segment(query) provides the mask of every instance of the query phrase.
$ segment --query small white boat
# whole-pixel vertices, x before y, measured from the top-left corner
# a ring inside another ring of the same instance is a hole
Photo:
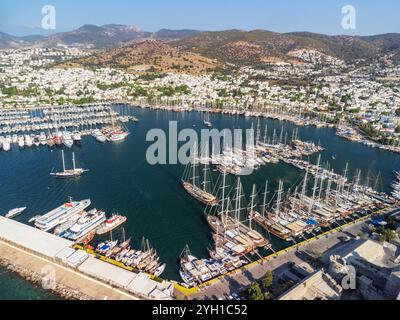
[[[76,142],[80,142],[82,140],[82,136],[81,132],[77,131],[76,131],[72,133],[72,139]]]
[[[11,150],[11,145],[8,141],[4,141],[3,144],[3,150],[7,152]]]
[[[25,145],[24,137],[22,136],[21,135],[18,139],[18,146],[21,148],[23,148]]]
[[[31,223],[35,222],[37,219],[41,217],[41,215],[37,215],[35,216],[28,220],[30,221],[27,222]]]
[[[26,207],[22,207],[20,208],[16,208],[9,211],[5,216],[6,218],[10,218],[10,219],[20,214],[27,209]]]
[[[45,133],[43,132],[41,132],[39,137],[39,141],[41,145],[46,145],[47,143],[47,138]]]
[[[106,136],[102,134],[102,132],[98,129],[97,129],[93,131],[92,135],[98,142],[105,143],[106,141]]]
[[[73,144],[74,144],[74,140],[72,138],[71,134],[68,132],[64,132],[61,138],[62,143],[68,148],[72,148]]]
[[[212,123],[209,121],[205,120],[204,123],[205,126],[208,127],[212,127]]]
[[[166,264],[165,263],[156,268],[155,273],[154,271],[154,276],[157,277],[159,277],[164,271],[166,267]]]

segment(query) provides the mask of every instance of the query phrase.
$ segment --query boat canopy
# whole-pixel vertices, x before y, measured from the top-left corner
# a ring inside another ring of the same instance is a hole
[[[318,222],[313,219],[309,219],[305,222],[307,222],[307,224],[313,226],[318,225]]]

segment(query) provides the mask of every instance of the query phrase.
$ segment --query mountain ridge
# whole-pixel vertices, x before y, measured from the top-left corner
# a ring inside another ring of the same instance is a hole
[[[135,50],[135,44],[151,39],[163,42],[168,44],[168,53],[174,55],[189,55],[196,56],[195,61],[201,58],[212,60],[217,60],[221,64],[230,63],[235,64],[257,66],[273,61],[332,63],[351,62],[358,60],[375,60],[387,55],[397,62],[400,48],[400,33],[390,33],[379,35],[366,36],[330,35],[308,32],[297,32],[281,33],[260,29],[250,30],[250,31],[234,29],[219,31],[202,31],[190,29],[173,30],[169,29],[161,29],[156,32],[143,31],[134,26],[111,24],[100,26],[86,24],[72,31],[59,33],[45,37],[16,37],[0,32],[0,48],[4,47],[15,48],[28,46],[43,47],[73,46],[85,49],[110,50],[110,55],[114,54],[113,50],[121,48],[118,53],[119,58],[124,55],[124,49],[133,60],[132,54]],[[139,54],[144,48],[145,52],[152,44],[146,43],[137,49]],[[107,61],[109,59],[98,56],[98,61]],[[121,58],[122,66],[126,66],[126,59]],[[178,62],[187,68],[186,64]],[[161,51],[166,48],[158,47]],[[108,53],[104,53],[106,57]]]

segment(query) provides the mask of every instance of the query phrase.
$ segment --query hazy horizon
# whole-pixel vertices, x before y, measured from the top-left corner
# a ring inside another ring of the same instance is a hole
[[[46,1],[41,0],[29,1],[16,0],[11,2],[6,0],[0,0],[0,31],[14,36],[43,35],[72,31],[86,24],[101,26],[109,24],[130,25],[135,26],[144,31],[154,32],[164,28],[173,30],[188,29],[207,31],[219,31],[235,29],[248,31],[259,29],[281,33],[296,32],[309,32],[330,35],[357,35],[361,36],[400,32],[400,19],[396,16],[400,9],[400,2],[395,0],[388,0],[380,1],[374,0],[366,2],[362,0],[336,0],[325,2],[314,0],[304,0],[300,2],[292,0],[284,0],[277,3],[265,0],[251,0],[244,2],[234,2],[226,0],[215,1],[207,0],[189,3],[178,0],[164,1],[160,0],[138,1],[121,0],[112,2],[103,0],[79,2],[77,0],[65,1],[58,0]],[[43,17],[41,10],[44,5],[53,5],[56,9],[56,29],[49,32],[41,28],[41,21]],[[341,22],[343,18],[342,8],[347,5],[352,5],[356,10],[357,23],[355,29],[346,30],[342,28]]]

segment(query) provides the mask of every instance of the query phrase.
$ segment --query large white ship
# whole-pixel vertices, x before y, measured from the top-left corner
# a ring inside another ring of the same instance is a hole
[[[84,210],[89,207],[91,203],[90,199],[80,201],[76,202],[68,202],[42,216],[35,221],[35,226],[40,229],[44,231],[49,231],[59,225],[67,221],[71,216],[80,212]]]
[[[93,209],[82,216],[63,236],[71,240],[75,241],[83,237],[100,226],[106,219],[106,216],[104,212]]]

